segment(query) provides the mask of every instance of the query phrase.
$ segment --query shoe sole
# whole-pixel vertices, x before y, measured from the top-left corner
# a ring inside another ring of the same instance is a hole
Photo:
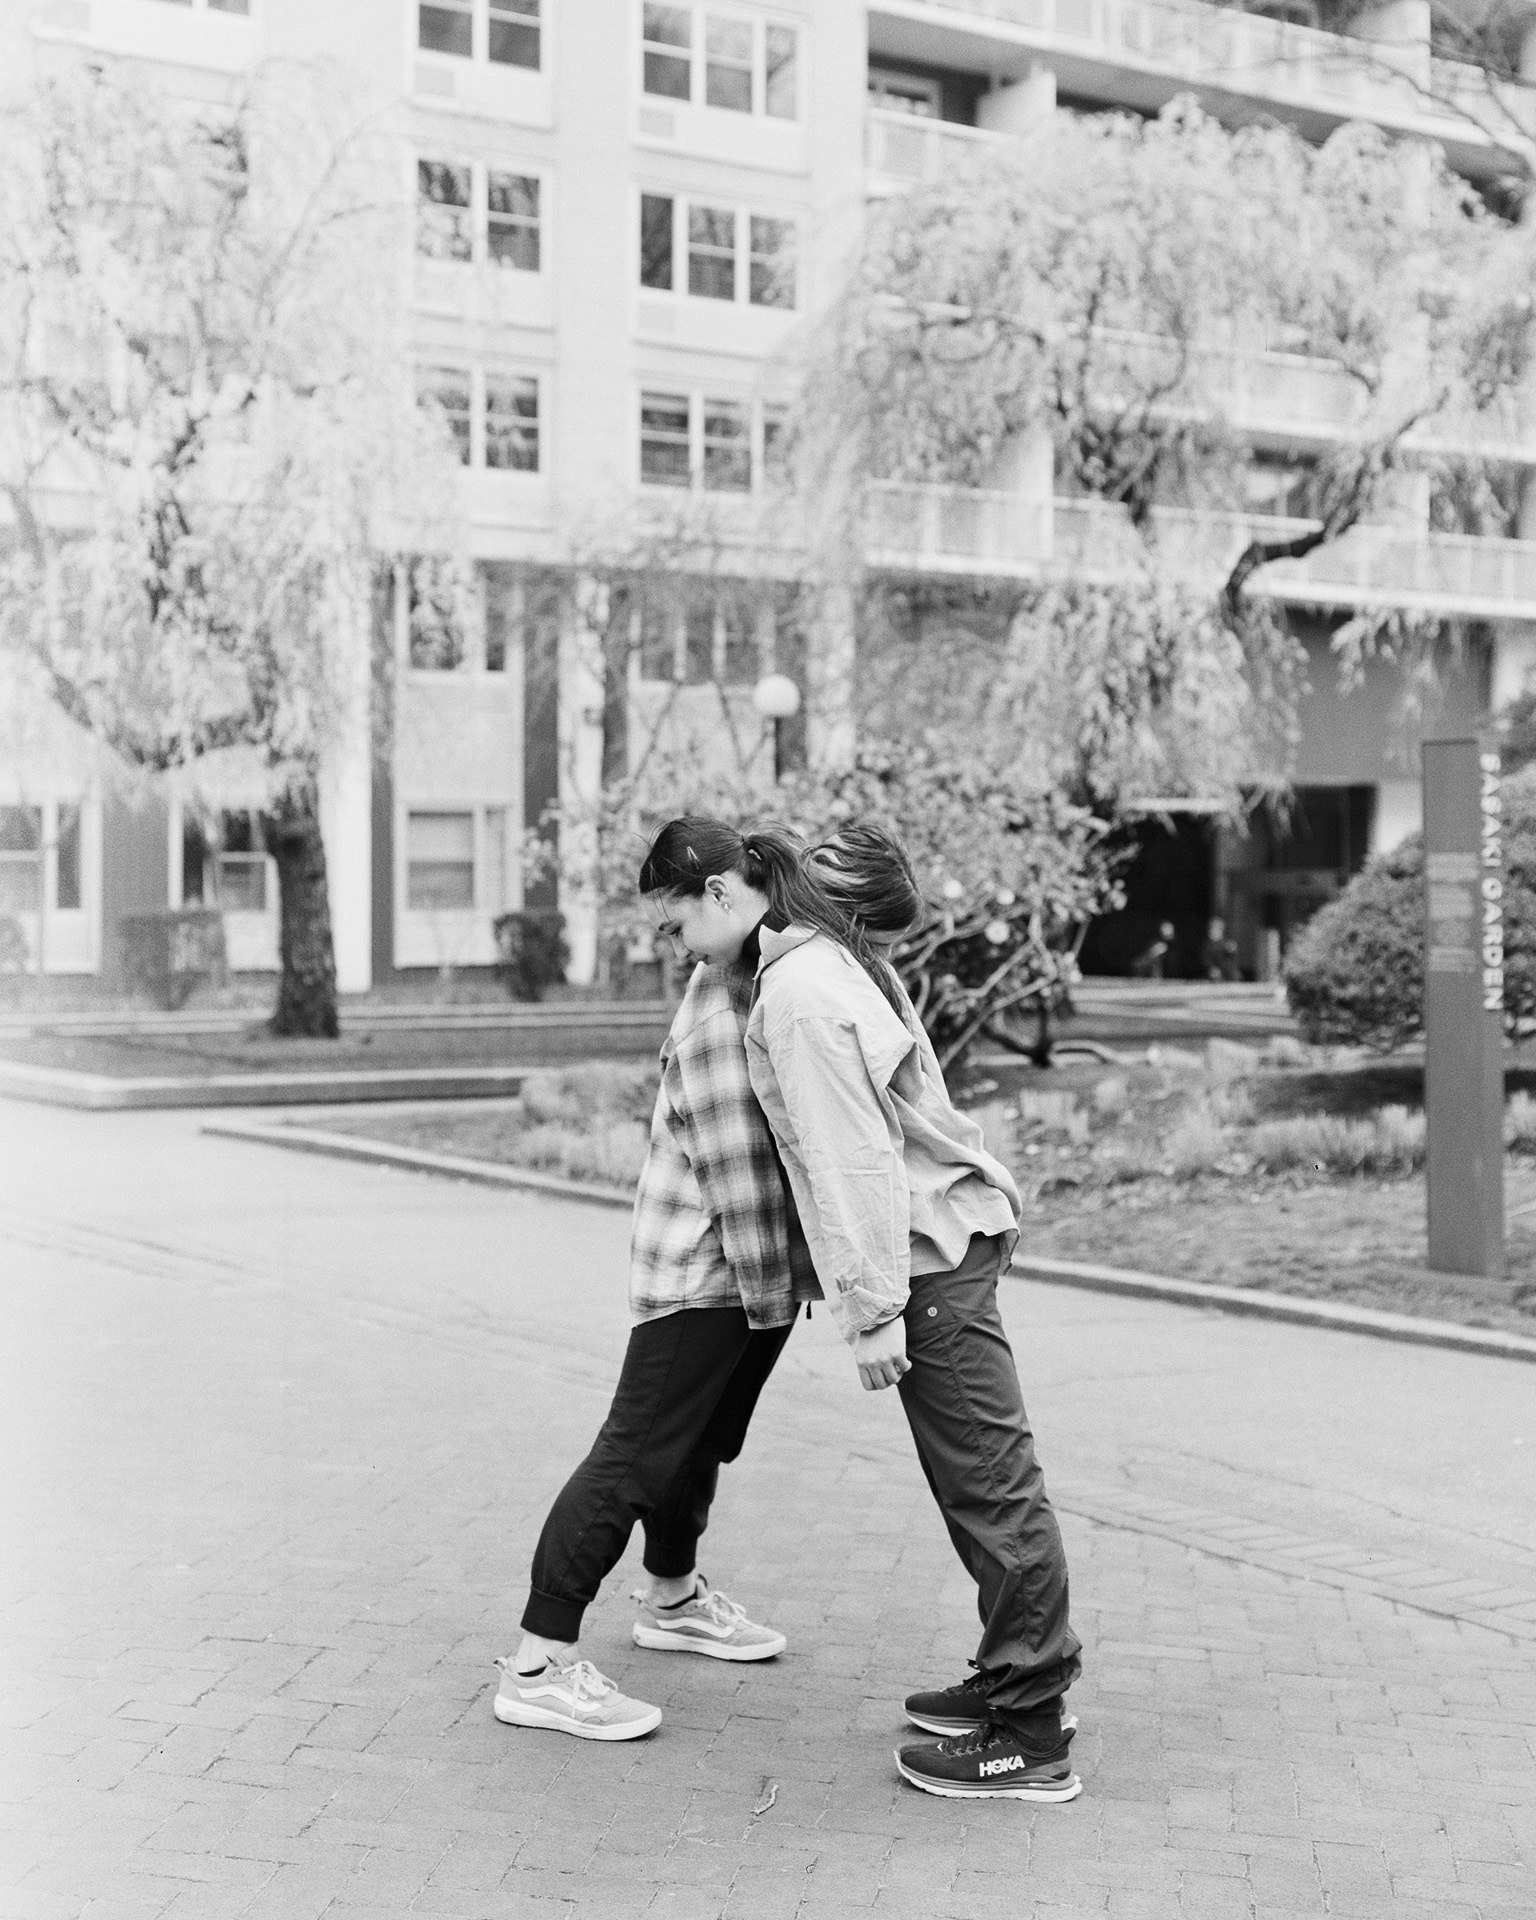
[[[781,1634],[775,1635],[771,1642],[749,1647],[734,1647],[722,1642],[686,1639],[659,1629],[645,1628],[637,1621],[632,1628],[632,1639],[636,1646],[650,1650],[683,1652],[731,1662],[753,1662],[775,1657],[785,1649],[788,1640]]]
[[[1022,1801],[1057,1803],[1073,1800],[1082,1792],[1082,1781],[1073,1773],[1064,1780],[1026,1782],[1010,1786],[975,1785],[936,1781],[912,1771],[903,1763],[900,1752],[895,1751],[897,1770],[909,1783],[921,1790],[940,1797],[962,1799],[985,1798],[1011,1798]]]
[[[906,1717],[909,1723],[922,1730],[949,1737],[970,1732],[983,1722],[976,1720],[945,1720],[934,1717],[921,1717],[907,1708]],[[1062,1717],[1061,1726],[1064,1737],[1075,1735],[1079,1725],[1077,1715],[1069,1714]]]
[[[526,1728],[561,1731],[579,1738],[610,1742],[636,1739],[653,1731],[663,1718],[661,1708],[650,1708],[642,1720],[618,1726],[582,1723],[541,1708],[508,1702],[498,1695],[493,1708],[496,1719],[504,1724]]]

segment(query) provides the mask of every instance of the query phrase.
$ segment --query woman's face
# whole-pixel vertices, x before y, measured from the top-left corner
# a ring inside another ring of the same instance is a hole
[[[731,885],[735,875],[710,876],[700,896],[660,892],[643,896],[658,937],[670,941],[679,958],[690,964],[732,965],[740,959],[742,946],[757,917],[745,911],[745,902],[736,897],[740,889]]]

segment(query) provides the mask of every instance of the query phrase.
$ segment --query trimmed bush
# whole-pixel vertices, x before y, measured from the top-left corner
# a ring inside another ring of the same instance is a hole
[[[1425,1115],[1400,1106],[1387,1106],[1363,1120],[1349,1120],[1323,1113],[1255,1125],[1243,1143],[1257,1167],[1269,1172],[1300,1170],[1341,1175],[1412,1173],[1425,1163]]]
[[[492,923],[499,956],[498,969],[513,999],[539,1002],[546,990],[563,979],[569,959],[563,915],[556,909],[530,909],[503,914]]]
[[[1287,997],[1309,1042],[1367,1046],[1387,1052],[1416,1037],[1422,1030],[1425,924],[1422,839],[1416,835],[1366,867],[1339,896],[1316,914],[1291,949],[1285,971]],[[1536,772],[1528,771],[1506,781],[1504,858],[1505,1016],[1509,1027],[1536,1020]]]
[[[529,1073],[523,1081],[520,1098],[525,1119],[534,1125],[554,1125],[578,1130],[596,1123],[633,1122],[648,1125],[656,1097],[658,1070],[652,1063],[624,1064],[605,1062]]]

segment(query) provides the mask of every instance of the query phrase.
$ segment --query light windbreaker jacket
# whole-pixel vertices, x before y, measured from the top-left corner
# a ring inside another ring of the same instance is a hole
[[[1021,1202],[1008,1171],[984,1149],[982,1129],[951,1105],[936,1057],[914,1013],[910,1025],[898,1016],[858,963],[825,936],[792,927],[779,932],[761,928],[757,995],[747,1024],[746,1049],[752,1086],[776,1138],[819,1279],[845,1341],[896,1316],[906,1305],[911,1275],[958,1268],[973,1234],[1001,1236],[1008,1255],[1017,1241]]]
[[[696,967],[661,1052],[662,1072],[633,1216],[629,1303],[637,1324],[687,1309],[743,1306],[752,1328],[774,1328],[793,1321],[800,1301],[822,1297],[769,1128],[749,1083],[743,1040],[754,983],[750,966],[723,968]]]

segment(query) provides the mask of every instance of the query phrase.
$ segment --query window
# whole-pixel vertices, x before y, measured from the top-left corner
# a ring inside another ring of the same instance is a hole
[[[882,110],[935,119],[941,116],[941,95],[939,82],[935,79],[912,76],[873,67],[869,70],[867,88],[870,105]]]
[[[422,159],[417,163],[417,253],[435,259],[468,261],[472,258],[471,199],[471,168]]]
[[[660,290],[670,290],[673,285],[673,217],[674,203],[671,197],[641,194],[641,250],[640,281],[642,286]]]
[[[770,25],[765,28],[765,111],[768,116],[792,120],[797,118],[797,81],[796,34],[793,28]]]
[[[437,410],[451,434],[461,462],[467,466],[471,459],[471,377],[467,370],[440,368],[420,368],[417,372],[417,401],[424,407]]]
[[[475,904],[474,815],[467,811],[412,812],[407,815],[406,850],[407,867],[406,904],[413,911],[471,910]]]
[[[648,484],[684,487],[690,485],[691,471],[689,432],[690,403],[687,395],[647,392],[641,395],[641,479]]]
[[[40,910],[42,891],[42,815],[40,806],[5,805],[0,807],[0,912],[32,914]]]
[[[763,465],[765,473],[776,472],[782,463],[784,437],[787,424],[788,408],[782,405],[770,403],[764,406],[762,432]]]
[[[541,65],[541,0],[489,0],[488,57],[492,63],[516,66],[537,71]]]
[[[488,258],[502,267],[534,273],[540,271],[540,182],[536,177],[490,171],[487,178],[488,227],[487,238]]]
[[[473,25],[471,0],[423,0],[418,9],[418,44],[420,48],[466,58],[471,57]]]
[[[751,687],[761,674],[758,631],[762,587],[735,581],[711,582],[693,581],[680,596],[643,608],[637,633],[642,680]]]
[[[688,292],[693,296],[730,301],[735,298],[735,215],[733,210],[701,206],[689,206]]]
[[[706,399],[704,403],[703,438],[704,449],[703,482],[706,491],[749,492],[752,482],[750,415],[745,403],[727,400]]]
[[[486,21],[483,52],[492,64],[538,71],[542,65],[542,0],[484,0]],[[418,45],[421,49],[467,59],[474,56],[476,35],[475,13],[480,0],[422,0],[418,7]]]
[[[486,374],[485,467],[536,473],[539,469],[538,383],[535,378],[493,374]]]
[[[406,572],[407,655],[410,667],[419,671],[451,672],[464,668],[467,662],[467,648],[452,571],[429,557],[421,557],[412,562]]]
[[[654,4],[647,0],[642,17],[644,91],[649,94],[686,101],[690,98],[692,12],[690,7]]]
[[[246,810],[224,810],[218,817],[219,846],[214,861],[215,902],[220,911],[261,913],[267,911],[268,901],[266,853],[259,814]]]
[[[640,198],[640,285],[654,290],[671,292],[676,284],[674,264],[675,236],[681,218],[687,233],[687,292],[691,297],[728,302],[743,298],[757,306],[790,309],[796,305],[796,222],[791,219],[754,213],[742,215],[735,207],[680,202],[672,196],[643,193]],[[745,228],[748,273],[738,276],[738,235]]]
[[[705,104],[733,111],[751,113],[753,105],[753,27],[750,21],[707,14],[705,21],[706,68],[705,83]]]
[[[753,214],[749,221],[749,300],[759,306],[791,308],[795,305],[794,240],[794,222]]]
[[[57,810],[55,906],[61,910],[75,910],[81,907],[81,809],[78,804],[60,803]]]
[[[702,36],[696,34],[693,6],[644,2],[642,9],[642,88],[647,96],[701,104],[730,113],[758,113],[785,120],[798,118],[798,32],[793,25],[761,23],[749,16],[709,9],[703,15]]]

